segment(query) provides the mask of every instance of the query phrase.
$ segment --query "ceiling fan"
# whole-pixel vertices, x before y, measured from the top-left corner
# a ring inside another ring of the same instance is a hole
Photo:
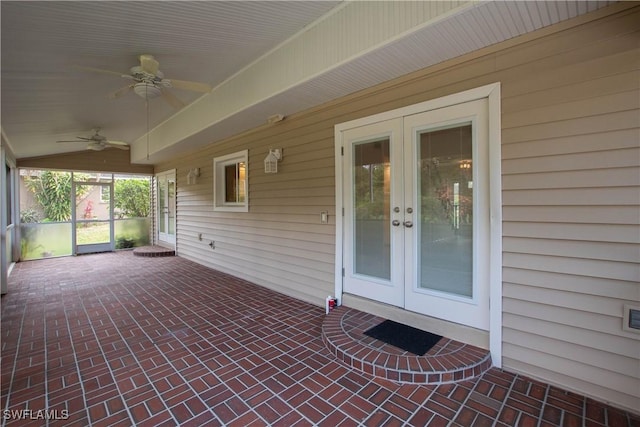
[[[168,104],[177,109],[182,108],[185,104],[167,89],[173,88],[204,93],[210,92],[212,88],[209,84],[199,82],[170,79],[165,79],[163,73],[159,69],[159,63],[151,54],[141,54],[139,58],[140,65],[131,67],[128,74],[124,74],[119,72],[87,67],[76,67],[84,70],[116,75],[134,82],[117,90],[109,94],[108,97],[113,99],[118,98],[132,91],[145,100],[156,98],[161,96]]]
[[[107,148],[116,148],[122,150],[129,150],[130,148],[128,143],[121,141],[108,140],[107,138],[99,134],[100,129],[96,128],[92,136],[88,137],[84,137],[78,136],[76,140],[60,140],[55,142],[59,143],[78,142],[88,143],[87,148],[88,150],[101,151]]]

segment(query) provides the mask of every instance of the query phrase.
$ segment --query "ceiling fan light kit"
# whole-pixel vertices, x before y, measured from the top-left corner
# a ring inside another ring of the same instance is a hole
[[[153,99],[158,97],[162,95],[162,90],[153,84],[154,83],[141,82],[135,84],[133,88],[134,92],[139,96],[144,99]]]

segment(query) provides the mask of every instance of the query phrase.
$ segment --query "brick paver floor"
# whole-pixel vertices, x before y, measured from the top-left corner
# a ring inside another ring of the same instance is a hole
[[[325,309],[274,292],[177,257],[134,257],[131,251],[112,253],[17,263],[9,279],[9,293],[2,297],[1,338],[1,385],[2,425],[37,426],[206,426],[358,426],[516,425],[521,426],[640,426],[639,417],[529,378],[493,368],[481,376],[454,384],[410,385],[372,377],[336,359],[320,338]]]

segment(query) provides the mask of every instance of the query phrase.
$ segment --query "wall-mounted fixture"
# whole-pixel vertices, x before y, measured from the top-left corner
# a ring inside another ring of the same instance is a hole
[[[188,173],[187,176],[187,184],[189,185],[197,183],[197,179],[200,175],[200,169],[198,168],[191,168]]]
[[[267,121],[269,124],[273,124],[283,120],[284,119],[284,115],[280,114],[276,114],[269,117],[268,117]]]
[[[623,309],[623,330],[629,332],[640,333],[640,306],[635,306],[628,304],[624,304]]]
[[[270,149],[268,154],[264,160],[264,169],[266,174],[271,173],[278,173],[278,161],[282,159],[282,149]]]

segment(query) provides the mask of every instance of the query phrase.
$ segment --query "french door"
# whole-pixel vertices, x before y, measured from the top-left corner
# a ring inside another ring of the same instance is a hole
[[[344,215],[343,291],[427,315],[485,330],[489,330],[489,272],[488,268],[489,244],[488,100],[483,99],[383,121],[343,131]]]
[[[159,242],[175,246],[176,236],[176,182],[175,169],[169,171],[160,173],[156,175],[156,186],[157,226],[157,238]]]
[[[345,131],[342,139],[347,141],[344,148],[344,169],[347,173],[344,204],[345,214],[345,247],[344,254],[345,276],[344,285],[345,291],[397,306],[404,306],[404,234],[402,229],[404,218],[404,197],[402,189],[402,144],[403,126],[402,117]]]

